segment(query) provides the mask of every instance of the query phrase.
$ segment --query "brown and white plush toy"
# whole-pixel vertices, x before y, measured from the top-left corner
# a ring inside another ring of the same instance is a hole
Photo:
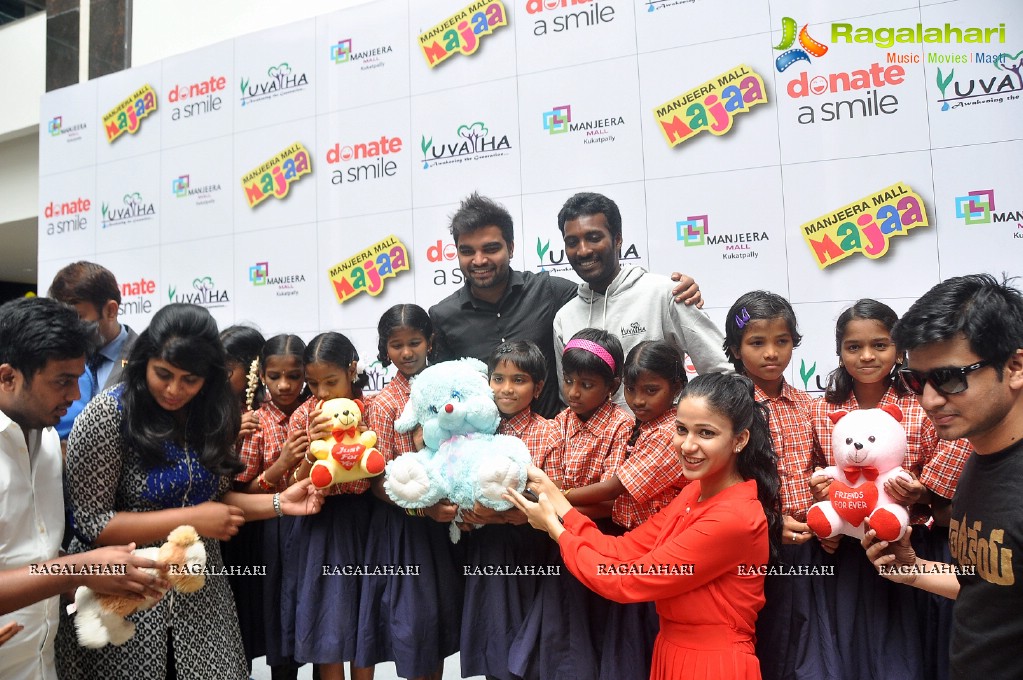
[[[135,624],[123,618],[137,611],[150,608],[159,600],[152,598],[141,601],[98,593],[83,585],[76,590],[75,603],[76,608],[75,625],[79,642],[83,647],[99,648],[109,644],[122,645],[135,634]],[[183,593],[195,592],[205,585],[206,550],[194,527],[183,524],[172,531],[162,546],[134,550],[135,554],[166,564],[168,570],[143,569],[167,580],[175,591]]]

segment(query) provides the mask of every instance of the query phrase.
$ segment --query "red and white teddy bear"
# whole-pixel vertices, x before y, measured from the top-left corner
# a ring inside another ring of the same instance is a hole
[[[909,511],[885,492],[884,483],[897,476],[912,482],[912,477],[901,466],[907,450],[906,434],[901,424],[903,413],[896,405],[886,405],[880,408],[833,412],[829,416],[835,424],[832,437],[832,450],[836,464],[820,472],[832,480],[828,493],[829,500],[813,504],[807,515],[807,524],[819,537],[828,538],[841,534],[861,539],[866,531],[865,520],[881,540],[893,541],[902,537],[909,523]]]

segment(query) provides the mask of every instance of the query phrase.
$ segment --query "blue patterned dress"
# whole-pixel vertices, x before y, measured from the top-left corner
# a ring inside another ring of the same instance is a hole
[[[203,537],[210,573],[202,590],[189,594],[169,592],[155,607],[128,617],[137,625],[136,635],[123,645],[92,649],[79,647],[72,620],[63,609],[56,643],[58,673],[61,678],[91,680],[99,678],[165,678],[171,653],[178,678],[244,680],[248,676],[235,605],[226,577],[215,573],[224,569],[218,541]],[[80,553],[97,547],[94,542],[116,512],[145,512],[192,506],[221,499],[232,483],[229,477],[215,475],[201,465],[197,451],[176,442],[165,443],[166,465],[151,469],[144,468],[137,453],[125,448],[121,435],[124,419],[121,384],[93,398],[75,423],[67,443],[66,482],[75,535],[68,552]]]

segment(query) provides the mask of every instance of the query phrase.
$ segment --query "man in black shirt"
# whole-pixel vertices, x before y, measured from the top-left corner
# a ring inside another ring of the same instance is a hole
[[[907,365],[901,372],[902,379],[917,396],[941,439],[967,438],[974,448],[960,476],[952,504],[949,540],[952,565],[918,559],[906,537],[890,545],[868,533],[862,541],[869,557],[884,577],[955,599],[950,655],[951,678],[983,678],[987,680],[1023,678],[1023,615],[1023,506],[1019,504],[1020,484],[1023,480],[1023,293],[987,274],[951,278],[935,286],[915,303],[896,325],[892,337],[897,347],[908,352]]]
[[[539,347],[547,362],[547,378],[533,410],[545,417],[553,417],[561,408],[553,342],[553,319],[558,310],[576,295],[577,284],[545,272],[536,273],[511,270],[510,263],[514,250],[514,230],[512,217],[507,210],[492,200],[474,193],[463,201],[452,219],[450,228],[458,254],[459,265],[465,279],[464,287],[437,303],[429,311],[435,329],[434,354],[439,361],[473,356],[485,362],[493,350],[502,342],[510,340],[531,340]],[[680,282],[674,291],[677,302],[702,306],[699,288],[690,277],[676,273],[671,276]]]

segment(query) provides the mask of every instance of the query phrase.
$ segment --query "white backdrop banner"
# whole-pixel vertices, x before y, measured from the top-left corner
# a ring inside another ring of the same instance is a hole
[[[43,292],[60,266],[84,258],[110,267],[123,287],[122,319],[140,330],[160,306],[177,301],[206,305],[222,325],[248,321],[267,333],[338,330],[350,335],[368,363],[376,353],[376,320],[392,304],[413,301],[427,308],[463,284],[447,223],[461,198],[476,190],[507,206],[516,221],[515,268],[572,277],[555,218],[563,201],[578,190],[600,191],[618,202],[624,219],[623,261],[663,273],[682,270],[698,279],[715,322],[741,293],[757,288],[778,292],[793,302],[806,339],[794,356],[790,381],[815,392],[836,363],[832,324],[839,311],[861,296],[885,300],[899,312],[941,278],[980,271],[1014,274],[1023,250],[1023,140],[1023,4],[1010,0],[813,2],[809,0],[579,0],[384,0],[254,34],[44,95],[40,137],[39,286]]]

